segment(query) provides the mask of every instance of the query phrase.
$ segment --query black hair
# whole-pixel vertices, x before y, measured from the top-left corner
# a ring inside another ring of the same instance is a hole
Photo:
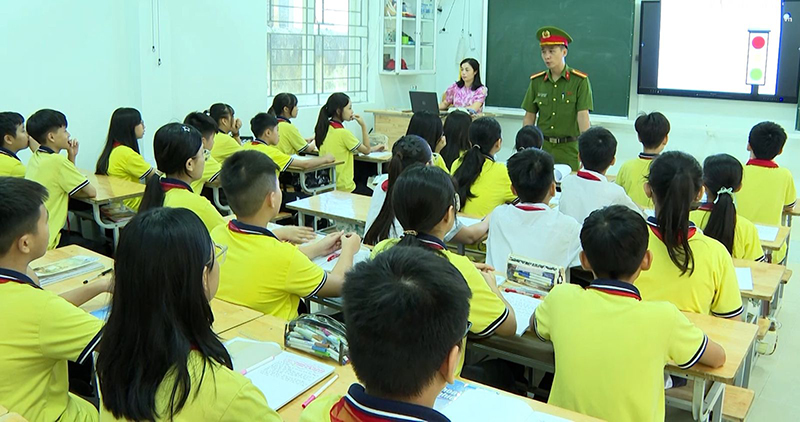
[[[422,111],[420,112],[415,112],[410,120],[406,135],[416,135],[426,140],[433,152],[444,134],[442,120],[438,115],[427,111]]]
[[[660,155],[652,162],[648,179],[656,209],[656,217],[659,229],[671,260],[681,271],[681,276],[687,272],[694,273],[694,257],[689,244],[689,213],[696,198],[702,187],[702,169],[696,159],[690,155],[680,151],[672,151]]]
[[[0,256],[7,254],[14,242],[22,236],[28,233],[37,233],[37,224],[40,217],[41,205],[48,199],[48,193],[45,187],[36,182],[21,178],[13,177],[0,177],[0,198],[6,198],[0,202]]]
[[[262,112],[257,114],[251,119],[250,124],[251,130],[255,138],[260,138],[267,129],[274,129],[278,124],[278,120],[274,115],[267,113]]]
[[[544,138],[543,132],[536,125],[526,125],[519,130],[516,135],[514,150],[517,151],[521,151],[529,148],[542,149]]]
[[[196,387],[198,392],[210,365],[222,365],[232,370],[232,358],[211,328],[214,318],[203,282],[203,273],[214,266],[214,248],[208,232],[199,217],[186,208],[160,208],[137,214],[121,232],[115,265],[115,283],[110,312],[98,348],[97,371],[103,404],[116,418],[130,420],[170,420],[182,410],[192,392],[192,376],[199,376]],[[170,393],[165,415],[158,414],[156,395],[161,387]],[[188,366],[189,355],[193,349],[202,355],[202,370],[197,372]],[[161,385],[165,379],[174,379],[174,385]]]
[[[321,107],[315,129],[315,139],[317,147],[321,148],[327,135],[331,118],[341,119],[342,117],[343,110],[350,102],[350,97],[342,92],[337,92],[330,95],[326,103]]]
[[[634,127],[638,135],[639,141],[643,144],[644,148],[651,149],[657,148],[664,140],[670,132],[670,124],[667,118],[661,112],[653,112],[648,114],[646,113],[640,114],[635,121]]]
[[[186,161],[195,156],[202,147],[202,136],[198,130],[190,126],[178,123],[168,123],[156,131],[154,138],[154,154],[158,169],[162,174],[167,175],[186,171]],[[159,177],[151,177],[147,182],[142,201],[139,208],[140,212],[163,206],[165,194]]]
[[[507,162],[508,172],[511,183],[522,202],[533,203],[538,203],[543,202],[554,181],[554,160],[550,154],[542,150],[533,148],[529,148],[521,151],[513,155]]]
[[[290,93],[279,93],[274,97],[272,105],[267,112],[277,117],[283,116],[284,110],[286,108],[288,108],[290,112],[298,105],[298,99],[294,94]]]
[[[598,278],[622,279],[632,276],[640,267],[648,248],[649,238],[647,224],[638,213],[622,205],[612,205],[592,212],[584,222],[580,234],[580,238],[583,250],[594,272]]]
[[[731,155],[725,154],[717,154],[705,158],[703,165],[703,182],[706,187],[708,201],[714,203],[704,230],[704,234],[717,240],[725,246],[729,253],[733,254],[734,236],[737,219],[737,215],[733,192],[739,189],[742,183],[743,175],[743,168],[741,163]],[[718,194],[721,189],[731,189],[731,193]]]
[[[379,254],[372,260],[359,263],[345,275],[345,282],[342,289],[343,311],[353,368],[357,376],[372,395],[393,399],[416,397],[431,383],[438,370],[448,357],[453,347],[460,344],[466,332],[469,314],[469,304],[472,294],[461,273],[444,257],[432,259],[429,254],[418,248],[394,247]]]
[[[494,159],[489,153],[495,144],[501,137],[501,129],[500,125],[494,118],[488,117],[482,117],[472,122],[469,131],[469,137],[472,147],[463,154],[461,164],[453,174],[458,186],[458,192],[463,202],[476,196],[470,190],[472,185],[481,174],[483,164],[487,158]]]
[[[63,127],[66,128],[68,124],[66,117],[62,112],[50,109],[41,109],[29,117],[26,124],[26,129],[29,135],[40,144],[43,144],[48,134]]]
[[[418,135],[405,135],[395,142],[392,147],[392,157],[388,165],[388,186],[385,199],[380,211],[364,238],[364,244],[375,245],[382,240],[388,238],[395,219],[395,212],[392,200],[393,187],[396,181],[406,168],[415,164],[425,165],[431,162],[432,151],[427,142]],[[375,189],[381,189],[380,185]]]
[[[2,141],[6,135],[11,136],[12,138],[16,137],[17,128],[24,123],[24,117],[20,113],[12,112],[0,112],[0,146],[2,146]]]
[[[135,131],[135,127],[142,123],[142,117],[139,111],[134,108],[121,107],[115,110],[111,117],[106,143],[100,155],[96,164],[96,174],[107,175],[110,157],[116,143],[129,147],[138,154],[140,154],[139,146]]]
[[[611,165],[616,155],[617,141],[613,134],[608,129],[595,125],[580,135],[578,139],[578,143],[580,159],[585,169],[601,173],[607,170]]]
[[[447,142],[440,154],[449,168],[456,159],[465,151],[471,147],[469,140],[469,129],[472,122],[472,118],[468,113],[458,110],[448,113],[443,126],[443,132]]]
[[[447,214],[450,208],[455,206],[456,192],[453,179],[443,170],[435,166],[427,166],[416,164],[405,170],[396,180],[392,194],[392,201],[396,217],[405,231],[413,231],[419,234],[428,234]],[[429,250],[434,251],[422,244],[416,235],[404,233],[398,245],[424,247]],[[455,209],[456,214],[459,209]]]
[[[234,214],[241,217],[249,217],[254,215],[260,210],[265,198],[271,193],[278,189],[276,183],[278,167],[270,157],[258,151],[253,150],[237,151],[223,162],[220,177],[222,186]]]
[[[472,91],[479,89],[483,85],[481,81],[480,72],[480,67],[479,63],[476,59],[472,58],[465,58],[460,62],[459,67],[459,76],[460,74],[460,68],[466,63],[470,65],[475,72],[475,76],[472,84],[470,87]],[[460,88],[464,87],[465,83],[460,76],[457,82],[457,86]]]
[[[781,126],[773,122],[765,121],[754,126],[750,131],[748,141],[752,151],[757,159],[771,160],[781,153],[787,139],[787,134]]]
[[[224,103],[215,103],[204,113],[208,115],[219,125],[221,119],[226,117],[230,119],[234,117],[235,112],[233,108],[229,105]]]
[[[186,116],[183,122],[186,125],[192,126],[200,132],[202,136],[207,138],[209,137],[213,138],[214,134],[218,131],[218,125],[208,114],[197,112],[192,112]]]

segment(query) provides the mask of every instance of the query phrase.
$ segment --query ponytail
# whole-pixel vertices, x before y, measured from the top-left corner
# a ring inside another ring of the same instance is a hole
[[[163,206],[165,197],[165,193],[161,184],[161,178],[157,176],[156,177],[152,177],[147,180],[145,189],[141,203],[140,202],[139,212],[143,212],[153,208],[159,208]]]
[[[274,97],[272,105],[267,112],[275,117],[279,117],[283,116],[284,110],[287,107],[290,111],[296,107],[298,103],[298,99],[294,94],[290,93],[279,93]]]
[[[431,250],[418,239],[420,235],[430,233],[435,226],[441,222],[451,207],[455,207],[455,188],[452,178],[443,170],[434,166],[425,166],[416,163],[402,173],[395,183],[392,198],[395,213],[397,218],[404,229],[404,233],[397,246],[415,246]]]
[[[390,237],[390,231],[394,224],[395,218],[395,211],[393,205],[392,196],[395,182],[405,169],[415,164],[425,165],[431,161],[432,153],[426,141],[417,135],[406,135],[395,142],[392,148],[392,157],[388,165],[388,186],[385,199],[378,215],[365,235],[364,244],[375,245],[382,240]],[[375,189],[381,189],[380,185]]]
[[[662,154],[652,162],[648,182],[652,189],[654,202],[656,206],[656,217],[662,240],[666,246],[671,260],[681,271],[681,275],[688,273],[693,274],[694,268],[694,256],[689,244],[689,214],[693,203],[702,186],[702,170],[699,164],[692,156],[678,151]]]
[[[737,214],[733,194],[741,186],[743,175],[743,169],[741,163],[731,155],[725,154],[716,154],[705,159],[703,166],[703,182],[707,189],[708,200],[714,203],[703,233],[717,240],[725,246],[729,253],[733,254]]]
[[[501,137],[501,128],[498,122],[494,118],[488,117],[483,117],[472,122],[469,131],[469,137],[472,147],[464,154],[460,165],[453,175],[457,183],[459,196],[465,201],[469,199],[475,198],[475,196],[471,191],[471,187],[480,175],[482,170],[482,167],[486,159],[494,160],[493,156],[489,153],[495,144]]]
[[[337,117],[341,117],[342,111],[350,102],[350,97],[343,93],[338,92],[331,94],[325,105],[321,107],[317,122],[315,128],[315,139],[317,147],[321,148],[327,135],[330,122],[330,119]]]
[[[446,117],[443,127],[444,134],[446,138],[446,143],[440,154],[444,160],[448,168],[451,168],[453,162],[457,160],[461,154],[471,148],[469,141],[469,128],[472,122],[472,118],[468,113],[461,111],[454,111]]]
[[[221,119],[226,117],[232,119],[234,115],[234,110],[230,105],[222,103],[215,103],[207,110],[203,113],[208,115],[219,125]]]

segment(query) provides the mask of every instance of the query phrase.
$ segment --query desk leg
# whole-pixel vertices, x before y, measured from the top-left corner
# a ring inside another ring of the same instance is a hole
[[[723,419],[722,411],[724,402],[724,396],[725,384],[717,382],[715,382],[706,400],[713,400],[713,406],[710,410],[712,411],[711,420],[713,422],[721,422]],[[714,401],[714,396],[717,398]]]
[[[214,202],[214,205],[218,208],[224,211],[225,211],[226,215],[230,215],[231,211],[230,207],[222,205],[220,200],[219,187],[212,187],[212,194]]]
[[[786,242],[786,248],[785,261],[788,265],[789,249],[790,249],[791,231],[792,215],[790,214],[786,214],[786,221],[787,225],[790,229],[789,234],[787,237]]]
[[[114,222],[108,223],[102,220],[102,214],[100,208],[100,204],[93,202],[92,205],[92,211],[94,220],[97,225],[103,229],[108,229],[112,230],[113,236],[113,242],[114,252],[116,252],[119,236],[119,228],[124,226],[127,222],[119,223]]]

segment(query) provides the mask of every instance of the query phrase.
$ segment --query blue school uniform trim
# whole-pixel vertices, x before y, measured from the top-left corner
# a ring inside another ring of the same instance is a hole
[[[364,415],[378,419],[392,421],[416,421],[449,422],[448,418],[434,409],[410,403],[381,398],[367,394],[364,387],[356,383],[350,386],[347,393],[343,399],[355,410]]]

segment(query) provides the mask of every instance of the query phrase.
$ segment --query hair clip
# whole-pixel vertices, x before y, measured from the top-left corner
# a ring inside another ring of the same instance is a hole
[[[416,236],[418,235],[418,232],[414,230],[406,230],[402,233],[405,235],[409,235]]]
[[[715,200],[714,199],[714,203],[715,205],[718,201],[721,195],[725,194],[733,196],[733,192],[734,192],[733,188],[727,187],[721,187],[717,192],[717,196]]]
[[[182,129],[183,131],[188,133],[191,132],[190,128],[188,126],[184,125],[182,125]]]

